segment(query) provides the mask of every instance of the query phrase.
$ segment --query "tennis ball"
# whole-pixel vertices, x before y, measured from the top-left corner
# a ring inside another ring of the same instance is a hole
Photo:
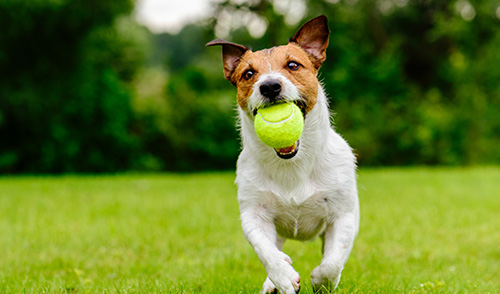
[[[279,103],[258,109],[254,121],[254,126],[257,134],[260,140],[267,145],[274,148],[284,148],[292,146],[300,137],[302,133],[304,125],[304,119],[301,111],[298,106],[293,103]]]

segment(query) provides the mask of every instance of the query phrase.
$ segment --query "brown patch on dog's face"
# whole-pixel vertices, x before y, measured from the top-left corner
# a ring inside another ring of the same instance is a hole
[[[276,47],[255,52],[241,45],[220,39],[213,40],[205,45],[214,46],[219,45],[223,47],[222,53],[225,78],[238,88],[237,98],[239,106],[244,110],[248,110],[249,100],[255,89],[260,91],[257,83],[262,75],[275,73],[285,78],[293,84],[292,95],[297,97],[280,97],[284,98],[292,98],[302,109],[305,114],[314,108],[316,103],[319,85],[317,79],[317,72],[326,58],[326,50],[330,33],[326,16],[322,15],[305,23],[290,40],[288,45]]]
[[[242,55],[239,63],[232,75],[231,79],[237,88],[237,97],[238,103],[242,109],[247,110],[247,100],[252,94],[254,89],[254,85],[259,79],[261,75],[272,73],[280,73],[294,84],[297,88],[301,98],[306,113],[310,111],[316,103],[318,91],[317,69],[314,64],[311,56],[304,51],[301,47],[294,43],[283,46],[275,47],[254,52],[249,50]]]

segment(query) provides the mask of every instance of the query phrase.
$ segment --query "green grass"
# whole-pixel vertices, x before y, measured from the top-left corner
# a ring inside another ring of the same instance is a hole
[[[233,172],[223,173],[180,175],[171,174],[157,175],[80,176],[46,177],[0,177],[0,293],[258,293],[265,276],[263,268],[241,233]],[[359,174],[359,190],[361,205],[361,230],[343,274],[337,293],[500,293],[500,167],[458,169],[429,168],[361,170]],[[313,293],[308,285],[310,272],[320,261],[320,241],[302,243],[289,240],[284,249],[291,257],[303,280],[302,293]]]

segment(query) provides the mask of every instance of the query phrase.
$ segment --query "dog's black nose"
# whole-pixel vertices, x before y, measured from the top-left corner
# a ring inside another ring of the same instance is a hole
[[[263,96],[272,99],[276,98],[280,93],[282,88],[281,83],[277,80],[270,80],[263,82],[260,86],[260,91]]]

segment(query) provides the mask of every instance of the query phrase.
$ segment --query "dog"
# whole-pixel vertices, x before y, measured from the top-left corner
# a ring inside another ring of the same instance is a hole
[[[311,272],[311,284],[315,292],[329,292],[336,288],[340,280],[342,270],[349,256],[359,229],[359,204],[356,181],[356,160],[352,150],[343,138],[332,129],[327,98],[318,77],[318,71],[325,59],[330,34],[326,16],[322,15],[305,23],[289,41],[287,45],[255,51],[238,44],[219,39],[208,42],[206,46],[222,46],[223,75],[237,88],[237,100],[242,149],[237,162],[236,180],[242,227],[245,237],[253,247],[267,273],[267,278],[263,284],[262,293],[297,293],[300,289],[300,276],[292,266],[292,259],[281,250],[286,239],[307,240],[320,236],[322,240],[323,261]],[[305,119],[304,130],[298,142],[288,148],[276,149],[269,147],[260,141],[254,129],[254,119],[257,109],[264,106],[284,101],[295,103],[301,110]]]

